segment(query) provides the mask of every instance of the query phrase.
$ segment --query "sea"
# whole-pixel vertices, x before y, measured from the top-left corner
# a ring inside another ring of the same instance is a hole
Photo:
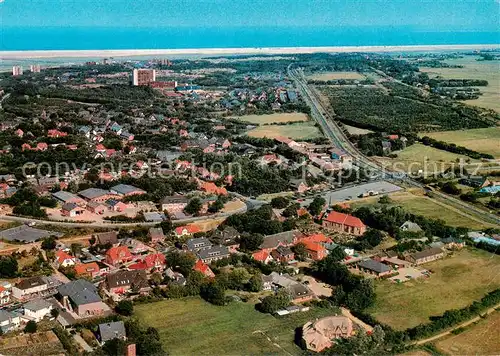
[[[424,31],[410,27],[231,27],[189,27],[135,28],[126,27],[120,28],[76,27],[66,28],[46,27],[40,28],[0,27],[0,51],[45,50],[88,50],[111,49],[176,49],[199,48],[248,48],[271,47],[308,47],[331,46],[383,46],[428,45],[481,44],[500,44],[500,32],[456,31]]]

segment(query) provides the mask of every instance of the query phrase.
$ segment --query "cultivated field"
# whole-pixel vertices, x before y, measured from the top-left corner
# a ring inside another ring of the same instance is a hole
[[[275,138],[279,136],[283,136],[298,140],[303,139],[310,139],[322,136],[320,130],[310,122],[306,122],[304,123],[300,123],[288,125],[270,125],[260,126],[247,132],[248,136],[264,138],[263,137],[271,138]]]
[[[498,336],[498,332],[500,329],[500,312],[497,311],[491,314],[485,319],[481,320],[477,324],[469,326],[465,331],[457,335],[450,336],[436,343],[437,348],[444,353],[452,355],[496,355],[500,354],[500,339]]]
[[[446,62],[450,64],[460,65],[464,68],[433,68],[421,67],[420,70],[428,73],[431,78],[438,76],[448,79],[479,79],[488,81],[488,87],[477,87],[483,94],[477,99],[463,101],[469,104],[492,109],[500,112],[500,61],[476,61],[477,57],[467,56],[464,58],[447,60]]]
[[[464,162],[469,159],[473,163],[478,161],[471,159],[467,156],[461,155],[438,149],[418,143],[415,144],[408,147],[403,150],[393,152],[397,154],[397,158],[379,157],[375,158],[387,167],[397,171],[402,171],[406,173],[417,173],[420,169],[428,173],[441,172],[445,170],[453,164],[456,164],[457,160],[462,159]]]
[[[158,329],[165,351],[172,355],[240,355],[263,354],[296,355],[301,354],[300,348],[294,344],[295,329],[310,320],[332,314],[330,310],[318,309],[303,313],[299,313],[278,318],[256,311],[253,304],[238,302],[234,302],[228,306],[220,307],[212,305],[198,298],[186,298],[175,300],[167,300],[151,304],[139,305],[135,307],[137,316],[145,325],[152,326]]]
[[[483,153],[488,153],[492,155],[496,158],[500,158],[500,127],[494,127],[490,128],[486,128],[454,131],[449,131],[437,132],[421,134],[421,136],[428,136],[432,138],[450,143],[454,143],[459,146],[463,146],[470,149]]]
[[[498,271],[500,267],[500,256],[476,249],[465,249],[442,260],[424,264],[423,267],[433,272],[429,278],[416,280],[402,284],[395,284],[387,280],[376,282],[377,299],[376,304],[370,311],[378,320],[400,330],[415,326],[419,324],[428,322],[429,316],[440,315],[447,310],[465,307],[474,301],[481,299],[484,295],[500,286],[500,275]]]
[[[317,73],[307,76],[307,79],[312,80],[322,81],[335,80],[343,79],[356,80],[362,80],[366,77],[362,74],[357,72],[353,72],[349,71],[351,72],[329,72]]]
[[[415,195],[409,192],[399,192],[389,195],[394,205],[400,206],[412,213],[434,219],[441,219],[447,224],[454,227],[465,226],[474,229],[482,229],[493,226],[486,224],[463,212],[447,205],[442,204],[423,195]],[[353,207],[367,206],[368,205],[376,204],[380,196],[364,199],[352,203]]]
[[[307,115],[303,113],[273,113],[275,114],[261,115],[248,115],[236,117],[234,118],[236,119],[254,124],[260,125],[277,123],[298,122],[302,122],[310,120]]]

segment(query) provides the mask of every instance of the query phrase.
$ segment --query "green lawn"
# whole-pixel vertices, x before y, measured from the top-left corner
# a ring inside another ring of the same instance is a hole
[[[500,256],[485,251],[474,249],[465,249],[445,259],[425,264],[421,266],[433,272],[430,278],[399,284],[395,284],[387,280],[376,282],[377,301],[375,305],[369,312],[381,322],[385,323],[399,330],[418,325],[429,321],[430,316],[439,315],[449,309],[462,308],[481,298],[487,293],[500,287]]]
[[[314,309],[308,312],[295,314],[278,318],[256,311],[253,304],[240,302],[236,302],[224,307],[213,306],[197,297],[174,300],[167,300],[150,304],[139,305],[135,307],[135,313],[144,324],[158,329],[165,351],[172,355],[223,355],[278,354],[297,355],[302,353],[301,349],[294,344],[295,329],[310,320],[332,314],[332,310],[322,309]]]
[[[275,138],[279,136],[289,137],[289,138],[298,140],[303,139],[310,139],[317,138],[322,136],[321,131],[310,121],[306,122],[302,122],[286,125],[269,125],[259,126],[247,132],[249,136],[262,138],[264,137],[271,138]]]

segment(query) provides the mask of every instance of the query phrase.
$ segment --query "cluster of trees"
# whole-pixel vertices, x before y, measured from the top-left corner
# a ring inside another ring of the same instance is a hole
[[[462,146],[458,146],[453,143],[449,143],[433,139],[427,136],[423,136],[420,140],[424,145],[447,151],[458,154],[463,154],[475,159],[495,159],[491,154],[482,153],[474,151]]]
[[[336,248],[324,259],[315,263],[312,268],[314,274],[322,281],[331,285],[335,286],[335,290],[331,298],[336,305],[344,305],[353,310],[362,311],[371,306],[375,300],[375,293],[373,281],[350,273],[346,265],[339,263],[345,258],[345,254],[341,248]]]
[[[266,313],[273,314],[277,311],[288,307],[291,301],[291,297],[285,289],[280,289],[276,294],[269,296],[265,297],[262,301],[258,306],[258,308],[261,312]]]
[[[429,80],[428,84],[431,88],[436,87],[461,87],[482,86],[488,86],[488,80],[472,79],[450,79],[434,78]]]
[[[248,211],[242,214],[237,214],[229,216],[225,221],[224,224],[233,227],[240,232],[247,232],[253,234],[269,235],[291,230],[295,227],[293,219],[289,219],[284,222],[283,223],[277,220],[272,220],[273,213],[271,205],[265,205],[258,209]]]
[[[405,97],[386,94],[383,90],[379,89],[360,87],[326,87],[322,90],[328,97],[340,120],[346,124],[378,130],[413,132],[429,129],[438,125],[443,129],[453,130],[465,128],[478,128],[487,127],[494,118],[481,110],[463,105],[451,105],[443,101],[437,101],[427,102],[426,99],[416,98],[414,93],[410,93],[411,99]],[[413,90],[406,86],[407,90]]]
[[[14,256],[10,255],[11,256],[0,256],[0,277],[3,278],[13,278],[17,276],[18,268],[18,262],[16,258]]]
[[[5,198],[1,200],[2,203],[7,204],[14,206],[13,213],[18,215],[31,216],[39,218],[46,218],[47,216],[46,211],[41,207],[48,207],[53,208],[58,204],[54,199],[46,197],[40,197],[27,185],[19,189],[15,194],[8,198]]]

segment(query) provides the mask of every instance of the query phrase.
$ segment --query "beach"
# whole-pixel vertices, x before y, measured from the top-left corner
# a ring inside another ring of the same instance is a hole
[[[466,45],[414,45],[392,46],[335,46],[313,47],[273,47],[251,48],[203,48],[181,49],[151,49],[109,50],[44,50],[22,51],[0,51],[0,60],[7,60],[43,59],[66,58],[92,58],[99,57],[103,58],[116,57],[157,56],[192,56],[203,55],[207,56],[228,55],[265,55],[288,54],[326,53],[381,52],[416,52],[439,51],[460,51],[500,49],[500,44],[470,44]]]

